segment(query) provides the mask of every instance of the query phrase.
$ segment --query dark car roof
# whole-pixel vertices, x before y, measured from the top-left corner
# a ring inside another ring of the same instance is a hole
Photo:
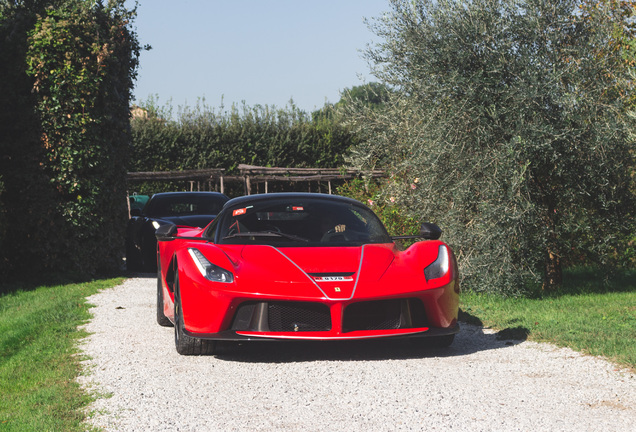
[[[205,202],[208,204],[192,213],[198,215],[209,215],[216,216],[221,210],[224,204],[229,198],[224,194],[217,192],[200,191],[194,192],[164,192],[154,194],[147,203],[142,212],[144,216],[151,218],[165,218],[169,216],[173,216],[180,217],[184,215],[180,212],[175,212],[169,207],[174,204],[178,204],[182,201],[199,201],[199,205]],[[210,203],[215,203],[210,207]]]
[[[186,191],[182,192],[162,192],[153,194],[153,197],[157,196],[159,197],[164,196],[187,195],[208,195],[221,196],[226,197],[226,195],[219,192],[201,191],[195,191],[189,192]]]
[[[273,193],[250,195],[243,196],[231,199],[225,203],[224,208],[232,206],[274,199],[319,199],[345,203],[362,206],[364,206],[364,204],[354,199],[337,195],[324,194],[320,193],[286,192],[282,192],[280,193]]]

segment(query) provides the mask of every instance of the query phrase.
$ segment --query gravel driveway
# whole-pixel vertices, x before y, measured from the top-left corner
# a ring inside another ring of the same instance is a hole
[[[261,342],[223,346],[218,356],[188,357],[178,355],[174,349],[173,329],[157,326],[155,319],[156,278],[140,276],[89,298],[95,318],[85,328],[93,334],[84,340],[82,349],[92,359],[84,362],[85,374],[79,379],[83,385],[103,396],[91,406],[90,423],[109,431],[250,431],[272,430],[293,431],[399,431],[403,430],[512,431],[631,431],[636,429],[636,375],[605,361],[546,344],[497,340],[496,335],[486,329],[465,324],[449,349],[427,349],[398,340],[333,343]]]

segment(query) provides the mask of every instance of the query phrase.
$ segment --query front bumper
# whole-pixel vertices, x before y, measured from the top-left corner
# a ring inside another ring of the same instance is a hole
[[[359,340],[383,338],[419,338],[443,336],[455,334],[459,333],[461,326],[457,323],[448,328],[424,328],[406,329],[380,332],[368,331],[358,331],[342,334],[335,334],[327,332],[304,332],[298,333],[262,332],[257,333],[253,332],[246,332],[229,330],[217,333],[193,333],[186,330],[184,332],[189,336],[202,339],[213,340],[238,341],[293,340],[313,340],[317,341],[340,340]]]
[[[329,303],[294,301],[246,301],[239,305],[227,330],[211,333],[186,331],[189,336],[203,339],[246,340],[272,339],[289,340],[355,340],[381,338],[444,336],[457,333],[459,329],[456,319],[451,319],[446,327],[434,326],[435,319],[429,319],[424,302],[419,297],[404,298]]]

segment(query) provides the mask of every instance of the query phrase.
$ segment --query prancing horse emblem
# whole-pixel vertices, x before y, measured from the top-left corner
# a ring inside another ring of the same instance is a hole
[[[341,291],[340,287],[336,287],[334,288],[335,292],[341,292]]]

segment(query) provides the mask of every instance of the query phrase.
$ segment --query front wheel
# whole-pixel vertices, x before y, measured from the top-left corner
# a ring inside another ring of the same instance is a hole
[[[152,238],[146,238],[142,240],[141,251],[141,267],[142,271],[147,272],[153,272],[157,271],[157,246],[156,241]]]
[[[195,338],[185,334],[184,329],[183,315],[180,295],[178,271],[175,276],[174,291],[174,314],[175,344],[177,352],[182,355],[209,355],[214,354],[216,347],[216,341],[206,340]]]
[[[137,272],[141,270],[141,258],[139,252],[136,248],[132,240],[127,238],[126,243],[126,267],[128,271],[133,272]]]

